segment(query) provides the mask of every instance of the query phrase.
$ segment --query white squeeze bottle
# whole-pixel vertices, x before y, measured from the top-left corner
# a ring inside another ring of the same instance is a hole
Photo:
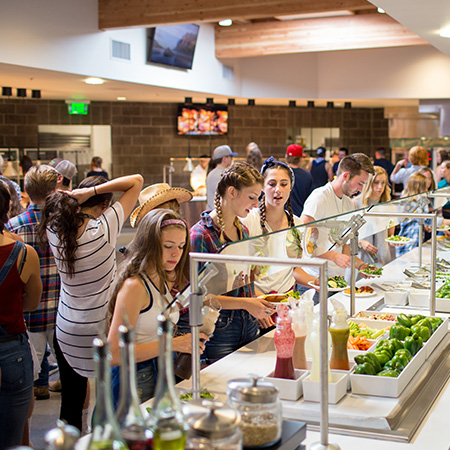
[[[299,303],[299,307],[303,310],[303,315],[306,327],[306,333],[305,348],[306,358],[311,360],[313,352],[312,351],[310,334],[311,334],[314,317],[314,310],[313,312],[314,304],[313,297],[316,290],[312,289],[304,293]]]
[[[310,376],[310,380],[320,382],[320,328],[318,319],[313,319],[312,329],[310,335],[311,346],[312,352],[312,362]],[[331,376],[328,358],[328,353],[327,355],[328,377],[328,381],[331,382]],[[327,346],[327,354],[328,352],[328,344]],[[328,332],[327,335],[328,338]]]

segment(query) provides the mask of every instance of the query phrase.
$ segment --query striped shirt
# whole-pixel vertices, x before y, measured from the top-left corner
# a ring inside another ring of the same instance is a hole
[[[76,372],[85,377],[94,377],[94,365],[92,347],[92,342],[94,338],[105,331],[105,319],[112,286],[116,273],[116,242],[124,221],[124,212],[121,204],[117,202],[106,210],[104,214],[97,220],[89,220],[85,230],[78,240],[78,247],[76,251],[75,272],[73,277],[68,276],[58,250],[60,243],[59,238],[51,229],[47,229],[47,236],[61,276],[61,291],[56,322],[56,333],[59,345],[67,361]]]
[[[37,251],[40,262],[40,274],[43,288],[40,302],[37,310],[32,312],[24,312],[24,316],[29,332],[42,332],[55,327],[57,309],[60,290],[60,279],[53,255],[48,245],[42,250],[37,241],[39,223],[41,218],[41,205],[31,204],[25,212],[13,218],[6,224],[5,228],[9,231],[15,233],[23,238],[24,242],[32,247]]]

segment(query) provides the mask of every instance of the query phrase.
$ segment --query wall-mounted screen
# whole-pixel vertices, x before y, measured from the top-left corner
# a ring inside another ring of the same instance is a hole
[[[147,40],[147,63],[156,63],[179,68],[188,69],[192,68],[193,61],[199,28],[199,26],[194,24],[183,24],[177,25],[160,26],[148,29]]]
[[[177,130],[179,135],[225,135],[228,131],[228,113],[227,106],[217,105],[180,105],[178,109],[177,124]]]

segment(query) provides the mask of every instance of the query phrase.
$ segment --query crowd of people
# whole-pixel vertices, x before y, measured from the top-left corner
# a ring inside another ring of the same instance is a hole
[[[24,191],[1,174],[0,160],[0,353],[0,450],[22,443],[29,446],[27,421],[33,412],[33,400],[49,398],[48,350],[56,356],[61,386],[61,419],[83,431],[88,430],[89,378],[94,377],[92,339],[107,332],[112,354],[113,397],[116,404],[120,390],[118,328],[124,322],[136,329],[136,354],[139,396],[142,402],[153,396],[157,377],[156,360],[158,355],[157,316],[163,312],[179,329],[173,340],[174,352],[192,353],[188,310],[176,302],[176,294],[189,283],[189,252],[218,253],[224,245],[252,237],[262,239],[254,248],[264,248],[272,256],[298,258],[298,266],[291,269],[269,271],[264,278],[241,272],[228,274],[234,281],[228,291],[206,297],[204,302],[219,301],[221,309],[213,336],[201,335],[198,344],[204,364],[212,363],[252,341],[262,332],[273,326],[273,306],[260,294],[305,290],[318,282],[318,270],[302,268],[302,259],[320,257],[329,261],[329,275],[343,275],[343,270],[350,267],[350,251],[346,244],[329,251],[328,235],[311,226],[302,231],[298,226],[391,200],[391,183],[403,183],[407,211],[427,212],[429,208],[417,194],[434,188],[450,186],[450,162],[447,154],[441,154],[437,174],[429,169],[428,152],[422,147],[413,147],[394,167],[386,157],[386,149],[378,148],[373,162],[363,153],[350,154],[347,148],[341,147],[334,163],[326,159],[326,147],[319,147],[308,171],[303,162],[307,155],[299,144],[288,145],[283,162],[271,157],[264,160],[257,143],[247,145],[247,162],[232,162],[236,153],[227,145],[217,146],[210,159],[203,154],[194,176],[196,194],[208,197],[206,209],[190,229],[180,213],[180,204],[193,199],[190,191],[162,183],[142,188],[144,180],[138,173],[110,180],[97,157],[92,160],[91,170],[75,189],[71,184],[78,170],[72,162],[56,158],[47,165],[34,165],[24,161]],[[384,234],[394,232],[390,228],[381,236],[361,239],[357,265],[358,271],[376,256],[383,265],[394,258],[394,249],[387,245]],[[116,252],[117,241],[127,217],[136,231],[131,242],[123,251],[123,262],[117,267]],[[412,237],[409,246],[395,249],[398,255],[417,245],[419,221],[409,220],[400,223],[400,234]],[[269,240],[267,234],[283,231]],[[113,193],[121,193],[113,204]]]

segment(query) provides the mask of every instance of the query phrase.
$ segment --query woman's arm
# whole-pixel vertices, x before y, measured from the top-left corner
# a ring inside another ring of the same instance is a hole
[[[35,249],[28,245],[26,245],[27,254],[26,255],[26,259],[20,277],[25,284],[22,295],[23,311],[35,311],[38,307],[40,302],[42,291],[42,283],[40,275],[40,265],[39,258]],[[18,258],[18,264],[20,264],[21,257],[24,250],[23,249]]]
[[[243,309],[253,316],[258,319],[263,319],[269,315],[273,314],[276,311],[272,304],[260,298],[240,297],[235,297],[223,295],[219,295],[217,296],[213,296],[207,299],[215,298],[221,305],[222,310],[230,310]]]
[[[296,267],[293,272],[293,274],[295,281],[299,284],[308,287],[312,287],[307,283],[312,282],[317,282],[315,281],[319,279],[309,274],[303,269],[300,267]]]
[[[97,194],[102,194],[114,192],[124,192],[118,200],[121,204],[123,208],[125,217],[128,217],[135,206],[143,184],[143,176],[136,174],[118,178],[96,186],[87,188],[76,189],[67,193],[76,199],[81,204],[91,197]]]

